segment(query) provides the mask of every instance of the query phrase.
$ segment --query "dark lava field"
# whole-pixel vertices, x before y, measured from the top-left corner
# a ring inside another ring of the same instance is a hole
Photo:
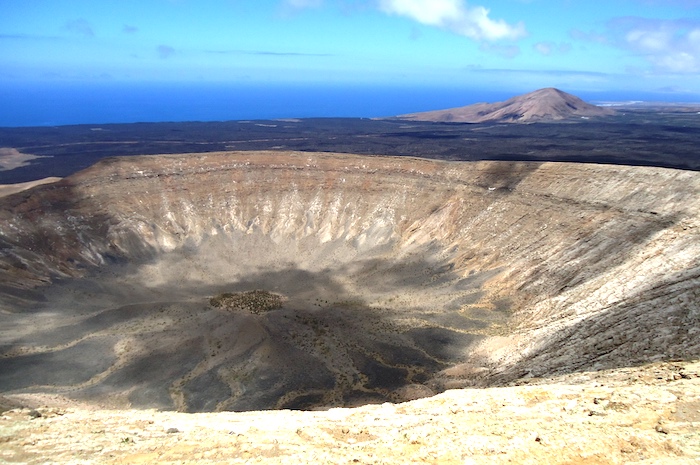
[[[700,170],[700,114],[694,109],[683,107],[657,107],[633,106],[618,108],[618,115],[596,119],[533,124],[455,123],[411,122],[387,119],[383,120],[348,118],[254,121],[151,123],[61,126],[55,127],[0,128],[0,147],[10,147],[24,153],[45,157],[33,160],[30,165],[7,171],[0,171],[0,184],[23,182],[51,176],[63,177],[90,166],[100,159],[113,156],[208,152],[238,150],[271,150],[327,152],[373,155],[413,156],[444,160],[561,161],[650,166]]]

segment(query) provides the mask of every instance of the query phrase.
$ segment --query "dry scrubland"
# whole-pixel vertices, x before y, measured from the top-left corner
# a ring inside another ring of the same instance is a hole
[[[1,391],[8,401],[32,407],[47,404],[61,409],[14,410],[4,415],[0,428],[7,448],[0,459],[41,462],[53,450],[57,461],[233,461],[306,462],[310,461],[400,463],[407,460],[450,463],[497,462],[610,463],[682,463],[698,456],[698,366],[688,363],[700,356],[699,174],[671,169],[555,163],[455,162],[313,153],[224,152],[106,160],[69,178],[0,199]],[[152,408],[190,412],[287,408],[333,408],[325,412],[183,413],[87,409],[89,405],[105,408]],[[394,405],[381,403],[411,400],[443,392],[437,396]]]

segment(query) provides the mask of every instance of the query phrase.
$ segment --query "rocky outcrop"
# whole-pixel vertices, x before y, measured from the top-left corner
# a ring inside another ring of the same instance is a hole
[[[609,116],[615,113],[611,108],[600,107],[587,103],[575,96],[554,88],[546,88],[512,98],[503,102],[491,103],[480,103],[457,108],[401,115],[398,119],[421,121],[478,123],[491,122],[514,123],[529,123],[541,121],[554,121]]]
[[[680,170],[561,163],[443,162],[406,158],[304,153],[232,152],[110,159],[64,180],[0,199],[0,273],[3,313],[0,391],[11,394],[38,391],[124,406],[153,407],[191,411],[305,408],[406,400],[456,387],[502,384],[518,379],[634,365],[656,360],[685,359],[700,356],[700,299],[699,174]],[[257,290],[279,296],[281,306],[254,312],[210,305],[212,297]]]

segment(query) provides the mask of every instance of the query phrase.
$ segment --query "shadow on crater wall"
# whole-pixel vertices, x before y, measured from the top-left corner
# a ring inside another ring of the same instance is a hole
[[[691,360],[700,358],[700,341],[696,336],[700,329],[700,288],[696,285],[700,278],[700,266],[668,277],[662,281],[639,291],[639,298],[620,303],[548,336],[546,343],[511,367],[503,367],[498,374],[487,380],[488,384],[506,384],[521,378],[552,376],[577,372],[636,366],[658,361]]]

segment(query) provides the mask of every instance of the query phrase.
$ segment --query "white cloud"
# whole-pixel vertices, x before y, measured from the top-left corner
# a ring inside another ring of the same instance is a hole
[[[403,16],[425,25],[441,28],[478,41],[516,40],[527,36],[527,32],[523,23],[510,24],[502,19],[495,20],[490,17],[490,10],[482,6],[469,6],[465,0],[345,0],[341,0],[338,5],[364,5],[371,4],[385,14]],[[324,6],[324,0],[283,0],[283,6],[289,10],[299,10]]]
[[[520,48],[516,45],[506,45],[494,44],[483,42],[480,46],[480,50],[498,55],[504,58],[511,59],[515,57],[520,54]]]
[[[678,5],[685,8],[695,8],[700,7],[700,0],[636,0],[640,3],[647,5],[658,6],[667,6]]]
[[[609,38],[605,35],[600,33],[592,32],[585,32],[579,29],[575,28],[569,31],[569,34],[572,39],[590,42],[595,42],[601,44],[609,44]]]
[[[633,17],[620,17],[607,22],[607,29],[603,34],[595,32],[587,33],[577,30],[573,30],[569,33],[573,39],[594,42],[605,45],[613,46],[629,51],[638,56],[643,58],[652,65],[654,73],[672,73],[685,74],[700,73],[700,20],[694,19],[686,19],[668,20]],[[634,70],[638,73],[643,71],[639,69]]]
[[[549,56],[556,53],[563,54],[568,53],[571,49],[571,44],[567,43],[555,44],[557,43],[545,41],[547,42],[540,42],[536,43],[533,47],[535,51],[545,56]]]
[[[166,45],[159,45],[156,50],[158,54],[158,56],[162,59],[166,59],[170,57],[176,53],[176,51],[173,47]]]
[[[486,40],[491,41],[503,39],[515,40],[526,36],[527,32],[522,22],[512,25],[501,19],[495,21],[489,17],[490,11],[482,6],[469,7],[464,0],[379,0],[379,9],[385,13],[404,16],[426,25],[442,28],[472,39],[481,41]]]
[[[610,25],[613,31],[617,36],[615,43],[642,56],[655,67],[657,71],[680,73],[695,73],[700,72],[700,21],[682,20],[657,20],[631,17],[614,20]]]
[[[659,68],[672,72],[685,73],[695,73],[700,72],[700,61],[696,55],[686,52],[678,51],[680,52],[674,52],[667,55],[649,57],[650,61],[655,64]]]
[[[534,45],[533,48],[539,53],[546,56],[551,55],[551,54],[553,50],[552,44],[548,42],[539,42]]]
[[[81,19],[72,20],[65,23],[65,28],[69,31],[74,33],[83,35],[87,37],[94,37],[95,35],[94,31],[91,25],[86,19],[80,18]]]
[[[285,5],[296,9],[313,8],[321,6],[323,4],[323,0],[284,0]]]

